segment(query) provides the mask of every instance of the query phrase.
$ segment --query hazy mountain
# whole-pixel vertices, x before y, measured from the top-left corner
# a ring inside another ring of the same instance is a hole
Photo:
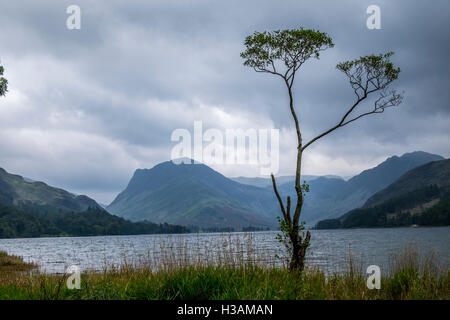
[[[265,189],[238,183],[226,177],[203,164],[174,164],[171,160],[157,165],[151,169],[140,169],[136,170],[128,185],[107,208],[109,212],[133,221],[146,220],[159,223],[164,222],[183,225],[193,225],[205,228],[215,228],[232,227],[238,229],[250,226],[267,226],[272,227],[276,225],[275,212],[275,199],[272,193]]]
[[[235,181],[244,184],[251,185],[262,188],[270,186],[271,188],[272,184],[271,178],[251,177],[235,177],[233,178],[229,178]],[[329,178],[333,178],[340,179],[340,177],[335,175],[315,176],[317,175],[302,175],[302,181],[304,180],[308,181],[308,182],[321,177]],[[277,184],[280,185],[291,182],[295,182],[295,176],[280,176],[276,178]]]
[[[370,197],[363,206],[365,208],[372,207],[392,198],[427,186],[434,185],[441,187],[450,186],[450,159],[432,162],[413,169],[409,171],[387,187]]]
[[[8,173],[4,169],[0,168],[0,202],[6,205],[10,205],[18,207],[30,206],[37,207],[47,207],[57,210],[81,212],[91,208],[101,208],[93,199],[83,195],[77,196],[62,189],[52,187],[42,182],[30,182],[26,180],[21,176]]]
[[[415,224],[426,225],[448,225],[450,211],[445,208],[450,199],[450,159],[445,160],[430,162],[412,169],[407,172],[387,187],[376,193],[368,199],[362,208],[351,210],[340,217],[336,219],[326,219],[318,222],[317,228],[335,228],[399,226]]]
[[[134,221],[147,220],[159,223],[164,222],[183,225],[194,225],[206,228],[232,227],[239,228],[250,226],[277,226],[275,218],[281,214],[269,180],[262,178],[235,178],[243,184],[228,178],[202,164],[175,164],[169,161],[157,165],[151,169],[137,169],[127,187],[106,209],[112,213]],[[311,190],[306,196],[301,219],[311,226],[321,219],[338,217],[352,209],[361,207],[368,198],[394,181],[411,168],[430,162],[443,159],[439,156],[422,152],[412,152],[399,157],[391,157],[374,168],[366,170],[346,181],[338,177],[318,177],[304,176],[301,181],[307,180]],[[277,178],[277,184],[284,201],[289,194],[295,205],[294,184],[293,177],[285,176]],[[265,186],[263,189],[249,184]]]
[[[167,224],[161,225],[147,222],[133,223],[122,218],[110,214],[99,206],[95,201],[85,196],[77,196],[62,189],[52,187],[42,182],[30,181],[18,175],[9,174],[5,170],[0,168],[0,238],[55,236],[83,236],[106,235],[142,234],[157,233],[174,233],[187,232],[187,228]]]
[[[361,207],[374,194],[389,185],[409,170],[421,165],[434,161],[443,160],[441,156],[419,151],[407,153],[400,157],[396,156],[391,157],[375,167],[364,171],[348,180],[323,178],[317,179],[309,182],[310,191],[306,196],[301,218],[310,225],[314,225],[317,221],[328,218],[336,218],[353,209]],[[293,183],[289,183],[280,186],[280,191],[285,198],[289,193],[293,198],[294,194]]]
[[[336,219],[327,219],[319,221],[316,225],[316,229],[356,228],[391,227],[409,226],[413,225],[428,226],[446,226],[450,225],[450,187],[439,187],[436,185],[431,185],[426,187],[395,196],[387,200],[372,207],[355,209]]]
[[[364,171],[360,174],[348,180],[345,186],[341,191],[339,197],[344,198],[355,193],[359,193],[359,198],[361,199],[365,198],[365,200],[376,192],[387,186],[393,182],[406,172],[416,167],[433,161],[444,160],[441,156],[419,151],[410,153],[406,153],[400,157],[394,156],[389,158],[374,168]],[[359,207],[362,203],[359,200]],[[357,197],[354,198],[357,202]]]
[[[232,180],[242,184],[250,185],[258,187],[263,188],[270,186],[272,186],[272,182],[271,178],[251,177],[236,177],[232,178],[229,178]],[[275,178],[278,184],[281,184],[295,181],[295,176],[280,176]],[[308,176],[308,180],[316,178],[316,176]]]
[[[306,222],[308,225],[312,225],[317,220],[321,219],[321,217],[328,216],[330,213],[330,208],[336,201],[336,196],[345,185],[347,181],[337,178],[331,178],[321,177],[307,182],[310,190],[305,196],[302,211],[301,220]],[[296,198],[294,186],[294,182],[282,184],[278,188],[284,200],[289,194],[295,205]]]

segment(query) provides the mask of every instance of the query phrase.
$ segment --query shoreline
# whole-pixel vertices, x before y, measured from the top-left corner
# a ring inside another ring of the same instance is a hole
[[[413,299],[450,300],[450,273],[448,269],[440,274],[436,273],[435,266],[431,260],[420,260],[413,248],[406,248],[398,257],[391,273],[380,277],[380,289],[369,289],[367,285],[367,275],[349,261],[349,271],[344,274],[327,277],[319,270],[308,268],[302,273],[292,272],[285,268],[268,267],[250,263],[231,266],[226,263],[217,266],[203,265],[169,265],[165,268],[155,272],[143,266],[129,265],[100,272],[92,272],[80,273],[76,281],[77,274],[50,275],[28,269],[31,272],[16,271],[2,267],[0,258],[0,300],[33,300],[37,299],[52,300],[173,300],[311,300],[408,300]],[[20,265],[20,258],[7,256],[16,261],[16,265]]]

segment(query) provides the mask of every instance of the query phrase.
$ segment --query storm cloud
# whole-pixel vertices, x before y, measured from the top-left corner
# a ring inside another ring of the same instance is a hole
[[[332,36],[335,47],[323,52],[319,60],[308,61],[298,72],[294,94],[305,141],[333,125],[353,101],[353,93],[345,77],[335,67],[336,63],[369,54],[395,51],[392,60],[403,70],[393,86],[406,96],[399,107],[354,123],[333,133],[311,147],[305,156],[304,172],[308,174],[333,174],[351,176],[384,160],[389,156],[419,150],[450,157],[450,121],[449,90],[450,22],[448,18],[449,1],[361,1],[357,0],[323,1],[220,1],[202,0],[182,1],[76,1],[81,9],[81,30],[66,29],[67,8],[73,1],[0,1],[0,59],[9,82],[9,93],[0,99],[0,168],[92,197],[100,202],[108,203],[125,187],[135,168],[147,168],[169,159],[174,142],[170,141],[171,132],[178,128],[193,129],[194,120],[202,120],[205,128],[280,128],[280,175],[293,174],[296,139],[287,103],[286,91],[279,79],[267,74],[260,74],[242,65],[243,39],[255,31],[303,27],[318,29]],[[216,165],[215,169],[228,176],[258,176],[259,170],[257,166]],[[368,30],[366,8],[374,3],[381,8],[381,30]]]

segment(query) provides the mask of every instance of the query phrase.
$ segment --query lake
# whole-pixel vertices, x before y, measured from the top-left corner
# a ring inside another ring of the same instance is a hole
[[[282,246],[276,239],[277,232],[254,232],[252,233],[215,233],[168,235],[100,236],[92,237],[29,238],[25,239],[0,239],[0,249],[11,254],[22,256],[24,260],[38,263],[42,271],[50,273],[63,273],[69,265],[77,265],[83,270],[102,270],[106,266],[145,262],[155,268],[168,261],[182,260],[214,262],[246,258],[269,264],[279,265],[283,262],[274,255],[283,253]],[[369,265],[378,265],[385,271],[389,264],[390,256],[404,246],[412,243],[418,246],[423,253],[434,250],[441,263],[447,268],[450,261],[450,227],[434,227],[432,228],[405,228],[330,230],[312,230],[311,245],[307,261],[309,265],[314,265],[328,273],[345,271],[348,265],[349,251],[357,261],[362,261],[363,271]]]

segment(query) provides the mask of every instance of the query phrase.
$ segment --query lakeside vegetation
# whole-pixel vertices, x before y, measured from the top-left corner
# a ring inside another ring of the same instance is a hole
[[[435,185],[430,186],[413,191],[393,198],[373,207],[355,209],[343,216],[337,219],[328,219],[320,221],[316,224],[315,229],[361,228],[399,227],[415,225],[420,226],[450,226],[450,191],[448,187],[442,188]]]
[[[27,271],[35,269],[38,267],[35,263],[24,262],[22,258],[18,256],[13,255],[9,255],[4,251],[0,251],[0,275],[2,275],[6,273],[17,272]]]
[[[433,254],[421,255],[416,247],[408,246],[391,259],[389,273],[382,275],[380,290],[369,290],[366,285],[367,276],[360,265],[350,256],[347,271],[341,274],[326,275],[316,268],[308,267],[301,273],[289,270],[285,267],[277,267],[261,263],[257,260],[248,259],[238,252],[224,254],[222,258],[226,259],[218,263],[186,261],[182,255],[176,257],[170,253],[163,257],[158,271],[144,263],[125,263],[119,267],[110,266],[99,272],[86,272],[81,275],[81,289],[67,289],[66,282],[69,275],[47,274],[32,269],[37,266],[25,263],[16,257],[10,257],[4,253],[0,254],[0,299],[41,299],[92,300],[119,299],[130,300],[135,299],[144,300],[148,299],[167,300],[256,299],[260,300],[315,299],[450,299],[450,273],[447,268],[442,269]],[[13,261],[14,269],[9,262],[4,265],[3,261]]]
[[[83,212],[59,212],[50,208],[33,206],[23,208],[25,209],[0,204],[0,238],[16,238],[62,236],[85,236],[118,235],[155,234],[178,233],[184,233],[189,232],[188,228],[182,226],[172,225],[165,223],[161,224],[157,224],[149,222],[131,222],[120,217],[114,216],[101,209],[91,208]]]

